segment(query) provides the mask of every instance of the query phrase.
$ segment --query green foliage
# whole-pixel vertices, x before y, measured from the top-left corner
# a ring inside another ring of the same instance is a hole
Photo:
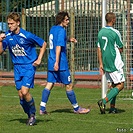
[[[131,132],[129,131],[132,130],[133,119],[132,121],[133,116],[132,111],[132,101],[128,101],[120,99],[117,99],[117,106],[119,113],[117,114],[108,114],[109,104],[107,104],[107,108],[106,112],[108,112],[104,115],[101,115],[98,108],[97,103],[101,96],[101,90],[99,89],[85,89],[81,88],[79,89],[75,88],[74,90],[76,94],[78,103],[83,107],[87,107],[90,106],[91,110],[92,111],[88,114],[84,115],[78,115],[73,113],[72,107],[67,98],[65,94],[65,88],[63,87],[56,87],[52,90],[47,106],[47,111],[50,112],[50,115],[40,116],[39,113],[39,106],[41,98],[41,93],[44,87],[42,86],[36,85],[34,89],[31,90],[31,94],[34,96],[37,111],[36,115],[37,117],[37,125],[30,127],[25,125],[27,118],[19,104],[18,96],[14,86],[1,86],[0,89],[0,104],[1,102],[0,111],[0,123],[1,127],[0,129],[0,133],[38,133],[36,132],[43,133],[112,133],[119,132],[123,130],[127,132]]]

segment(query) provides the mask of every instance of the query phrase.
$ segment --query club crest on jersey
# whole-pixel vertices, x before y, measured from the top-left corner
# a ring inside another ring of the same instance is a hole
[[[26,54],[24,48],[19,46],[17,43],[16,45],[12,47],[12,52],[13,52],[15,56],[26,56]]]
[[[25,42],[23,38],[20,38],[19,42],[21,43],[19,44],[24,44]]]

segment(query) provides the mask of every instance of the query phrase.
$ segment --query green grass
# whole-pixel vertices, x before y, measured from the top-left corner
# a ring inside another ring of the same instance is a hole
[[[101,96],[101,90],[99,89],[92,89],[74,88],[79,105],[83,107],[87,107],[90,106],[91,110],[92,111],[88,114],[82,115],[78,115],[73,113],[73,110],[71,105],[66,97],[65,90],[65,88],[59,87],[54,87],[51,93],[49,100],[47,104],[47,111],[50,112],[50,115],[40,116],[39,113],[39,106],[41,98],[41,93],[43,89],[43,86],[40,86],[36,85],[34,89],[31,89],[31,93],[34,97],[37,111],[36,115],[37,119],[37,125],[33,126],[26,126],[27,115],[23,112],[21,106],[19,105],[19,101],[16,89],[12,86],[1,86],[0,89],[0,133],[113,133],[120,132],[124,131],[129,132],[133,131],[133,111],[132,101],[130,100],[124,100],[121,98],[117,98],[117,105],[116,103],[119,113],[117,114],[108,114],[109,104],[107,104],[106,112],[108,112],[104,115],[101,115],[98,108],[97,103]]]

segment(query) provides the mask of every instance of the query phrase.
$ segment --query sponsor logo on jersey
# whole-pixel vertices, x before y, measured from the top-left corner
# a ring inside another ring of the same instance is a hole
[[[26,56],[27,54],[25,52],[23,47],[20,47],[17,43],[15,47],[14,45],[12,48],[12,52],[13,52],[15,56]]]

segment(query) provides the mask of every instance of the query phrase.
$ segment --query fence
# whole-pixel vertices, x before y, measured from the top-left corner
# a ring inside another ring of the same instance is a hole
[[[102,0],[29,0],[1,0],[0,10],[1,14],[0,21],[2,22],[6,22],[6,16],[8,12],[15,11],[20,13],[22,17],[22,21],[21,26],[27,30],[43,38],[48,43],[48,37],[50,26],[54,25],[55,15],[58,11],[63,10],[67,10],[71,16],[71,11],[73,11],[74,17],[74,28],[72,31],[69,26],[67,30],[69,36],[74,32],[74,35],[79,42],[74,46],[74,70],[78,72],[86,72],[90,71],[91,72],[98,71],[98,65],[96,49],[97,34],[100,29],[102,25]],[[124,91],[124,96],[126,93],[129,98],[132,90],[132,64],[133,66],[132,59],[133,55],[132,54],[132,48],[133,50],[132,43],[133,43],[132,36],[133,25],[132,18],[133,17],[132,10],[132,3],[128,0],[127,1],[123,0],[107,0],[107,11],[111,11],[115,13],[117,17],[117,21],[115,27],[115,28],[119,30],[122,36],[123,41],[125,45],[124,49],[123,58],[125,65],[125,71],[126,83]],[[12,65],[8,51],[0,58],[0,69],[5,71],[9,71],[13,70]],[[44,56],[42,64],[38,67],[37,71],[47,71],[47,57],[49,49],[47,47],[47,51]],[[72,62],[71,57],[72,59],[71,50],[73,45],[68,44],[68,58],[70,63]],[[72,19],[70,23],[73,23]],[[99,80],[96,81],[99,82]]]

